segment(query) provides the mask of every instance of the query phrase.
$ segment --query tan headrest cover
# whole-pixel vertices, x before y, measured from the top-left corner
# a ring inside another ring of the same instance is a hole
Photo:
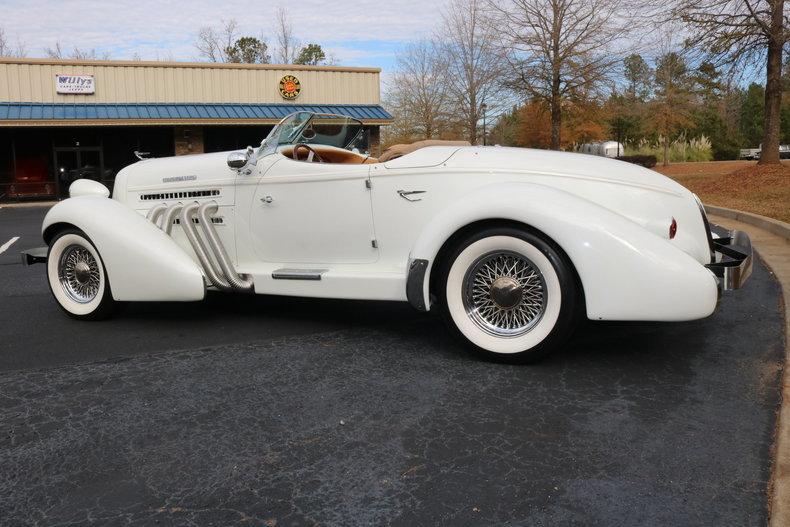
[[[433,140],[423,140],[410,144],[399,144],[393,145],[386,149],[378,159],[381,163],[398,158],[425,147],[434,146],[472,146],[468,141],[455,141]]]

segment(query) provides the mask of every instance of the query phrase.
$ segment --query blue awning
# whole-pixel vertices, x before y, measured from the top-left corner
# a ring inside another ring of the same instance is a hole
[[[55,125],[72,122],[99,124],[103,121],[151,121],[152,125],[159,121],[174,122],[179,121],[200,122],[198,121],[238,123],[275,122],[296,111],[307,111],[337,114],[355,118],[365,122],[390,122],[394,117],[378,105],[365,105],[263,104],[155,103],[21,103],[0,103],[0,127],[4,121],[26,122],[56,121]]]

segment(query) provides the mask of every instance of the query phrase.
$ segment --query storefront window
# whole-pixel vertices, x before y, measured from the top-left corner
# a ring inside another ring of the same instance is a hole
[[[8,187],[13,179],[13,166],[12,139],[10,131],[0,129],[0,200],[8,198]]]
[[[51,141],[46,130],[21,128],[11,130],[13,150],[13,165],[12,176],[7,189],[8,198],[16,199],[52,198],[56,192],[56,183],[51,164]]]
[[[270,132],[273,126],[207,126],[203,128],[204,146],[205,153],[214,152],[218,152],[243,149],[249,146],[257,147],[261,142]]]
[[[102,140],[104,165],[103,182],[110,187],[117,173],[123,168],[138,161],[134,153],[135,151],[147,153],[147,157],[168,157],[174,155],[173,134],[171,127],[109,127],[104,129]]]

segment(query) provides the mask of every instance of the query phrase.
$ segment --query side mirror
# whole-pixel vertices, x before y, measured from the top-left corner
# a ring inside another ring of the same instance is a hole
[[[244,152],[232,152],[228,155],[227,159],[227,163],[230,168],[236,170],[240,170],[244,168],[248,163],[250,159],[249,150]]]

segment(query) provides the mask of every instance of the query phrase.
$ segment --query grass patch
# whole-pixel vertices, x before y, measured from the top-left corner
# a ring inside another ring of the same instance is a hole
[[[678,162],[704,162],[713,160],[713,153],[711,143],[709,139],[703,135],[698,138],[686,139],[686,136],[682,136],[669,143],[667,151],[669,161],[673,163]],[[628,156],[637,155],[650,155],[655,156],[659,163],[663,162],[664,151],[663,144],[663,137],[659,137],[656,141],[652,141],[643,139],[636,143],[629,143],[625,145],[625,151],[624,155]]]
[[[656,167],[655,170],[675,180],[700,196],[704,203],[755,213],[790,223],[790,165],[786,164],[779,166],[760,166],[751,161],[724,161],[720,162],[690,163],[679,163],[664,167]]]

